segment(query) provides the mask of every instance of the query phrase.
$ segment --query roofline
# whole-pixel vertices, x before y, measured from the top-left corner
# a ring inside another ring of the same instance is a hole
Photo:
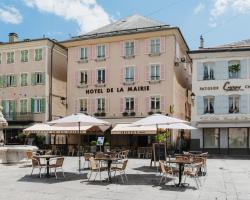
[[[57,45],[66,50],[68,49],[59,42],[52,40],[54,39],[46,38],[38,38],[36,39],[28,39],[27,41],[23,40],[12,42],[4,42],[0,43],[0,48],[2,44],[3,45],[7,45],[14,44],[23,43],[34,42],[38,41],[47,40]]]
[[[250,46],[246,46],[248,47],[233,47],[229,48],[231,47],[223,48],[209,48],[197,50],[188,51],[189,54],[204,53],[208,53],[223,52],[233,52],[246,51],[250,51]]]
[[[72,39],[62,41],[59,43],[65,43],[78,41],[85,40],[102,38],[109,37],[125,35],[136,34],[150,32],[160,31],[167,30],[171,30],[176,29],[180,34],[180,35],[184,42],[189,52],[189,47],[182,33],[179,28],[180,27],[171,27],[168,25],[159,25],[161,26],[156,26],[143,28],[133,29],[127,29],[125,30],[100,33],[93,34],[89,35],[85,35],[81,36],[72,37]],[[84,37],[85,36],[87,37]]]

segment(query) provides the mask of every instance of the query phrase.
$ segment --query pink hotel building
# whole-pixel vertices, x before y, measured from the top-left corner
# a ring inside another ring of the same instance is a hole
[[[124,19],[120,20],[84,35],[78,36],[66,41],[60,43],[68,49],[67,88],[67,114],[82,112],[99,117],[111,122],[114,125],[120,123],[132,122],[153,113],[159,113],[166,114],[190,121],[190,100],[191,78],[191,68],[190,59],[187,53],[188,47],[179,28],[170,26],[138,15],[134,15]],[[121,145],[127,142],[125,140],[116,136],[115,141]]]

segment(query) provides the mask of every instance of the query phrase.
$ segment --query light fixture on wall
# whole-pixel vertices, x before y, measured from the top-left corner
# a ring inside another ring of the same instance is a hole
[[[192,92],[190,96],[191,96],[191,99],[193,103],[194,103],[196,95]]]

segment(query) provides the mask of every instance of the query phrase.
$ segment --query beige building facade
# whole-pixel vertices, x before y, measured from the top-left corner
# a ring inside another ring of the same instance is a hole
[[[13,137],[24,128],[35,122],[43,122],[66,115],[66,95],[67,51],[63,46],[52,40],[46,38],[31,40],[26,40],[18,41],[17,36],[14,32],[9,35],[9,42],[3,43],[0,44],[0,99],[3,110],[4,117],[7,119],[9,125],[5,131],[9,136]]]
[[[145,117],[153,113],[159,113],[166,114],[190,121],[190,106],[191,70],[190,60],[187,53],[188,47],[178,27],[172,27],[153,20],[148,19],[142,16],[134,15],[84,35],[76,37],[61,43],[68,49],[67,94],[67,114],[82,112],[98,117],[102,118],[115,124],[135,121],[140,118]]]

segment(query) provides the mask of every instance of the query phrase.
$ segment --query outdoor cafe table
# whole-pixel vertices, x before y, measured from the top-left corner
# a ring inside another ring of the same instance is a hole
[[[49,163],[50,159],[55,158],[60,156],[57,155],[40,155],[35,157],[38,157],[36,158],[42,159],[46,159],[47,162],[46,167],[46,177],[49,178],[50,177],[49,170]]]
[[[177,185],[178,187],[182,186],[181,182],[182,178],[182,175],[184,170],[184,166],[190,164],[194,163],[189,160],[179,160],[173,159],[175,160],[169,160],[165,162],[168,163],[173,164],[178,164],[179,166],[179,181]]]
[[[105,157],[101,158],[95,158],[95,160],[99,161],[103,161],[107,162],[108,176],[108,181],[111,182],[112,182],[111,177],[111,166],[112,162],[114,162],[122,159],[120,158],[108,157]]]

